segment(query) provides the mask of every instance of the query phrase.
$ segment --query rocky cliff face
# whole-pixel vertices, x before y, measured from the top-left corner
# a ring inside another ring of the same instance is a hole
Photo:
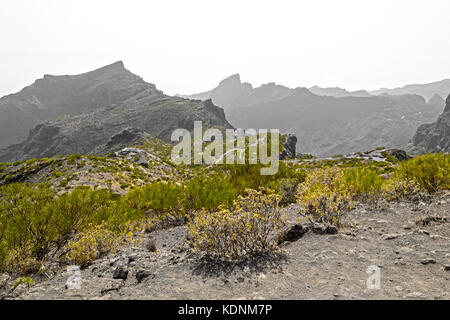
[[[413,145],[416,149],[416,153],[437,152],[450,152],[450,94],[446,101],[446,105],[442,114],[438,118],[436,122],[429,124],[425,124],[419,127],[417,131],[412,140]]]
[[[100,146],[111,144],[114,136],[117,140],[128,139],[130,134],[143,131],[169,143],[173,130],[179,128],[192,129],[195,121],[203,121],[203,127],[233,128],[227,121],[223,110],[209,101],[189,100],[165,95],[152,84],[147,83],[125,69],[120,62],[81,76],[45,77],[29,88],[25,89],[16,96],[4,99],[10,101],[20,101],[21,97],[30,97],[32,91],[37,98],[35,107],[45,114],[61,114],[58,119],[53,118],[32,128],[22,142],[0,149],[0,162],[7,162],[24,159],[48,157],[78,153],[83,154],[90,154]],[[6,135],[9,131],[5,130],[0,140]]]

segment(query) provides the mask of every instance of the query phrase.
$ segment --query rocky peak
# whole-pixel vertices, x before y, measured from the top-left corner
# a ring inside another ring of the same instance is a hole
[[[23,141],[27,137],[28,131],[38,124],[53,118],[58,118],[64,115],[77,115],[94,111],[100,108],[124,103],[129,106],[128,99],[141,99],[154,100],[166,97],[163,93],[157,89],[155,85],[146,82],[140,77],[127,70],[121,60],[114,63],[89,72],[77,75],[46,75],[42,78],[37,80],[31,85],[26,87],[17,93],[6,96],[0,99],[0,148]],[[14,125],[10,125],[13,120]]]

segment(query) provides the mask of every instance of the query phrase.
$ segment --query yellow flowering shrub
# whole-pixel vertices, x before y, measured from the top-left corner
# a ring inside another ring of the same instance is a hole
[[[132,237],[132,233],[125,233],[118,234],[113,232],[106,227],[105,223],[98,225],[91,225],[85,232],[81,232],[75,240],[69,241],[67,246],[68,248],[67,258],[72,262],[81,267],[87,266],[104,254],[110,252],[115,253],[120,245],[129,242]]]
[[[280,196],[275,194],[266,192],[262,187],[259,191],[255,190],[247,189],[245,196],[239,196],[230,209],[221,208],[216,212],[201,211],[195,214],[189,223],[189,241],[195,250],[202,251],[212,256],[230,259],[236,259],[246,256],[274,250],[277,245],[276,240],[277,230],[283,226],[285,219],[278,206],[280,200]]]
[[[415,181],[397,177],[393,177],[387,181],[383,186],[383,195],[386,200],[393,201],[403,199],[409,199],[416,195],[420,192],[420,188],[419,184]]]
[[[42,263],[31,256],[30,246],[25,246],[24,248],[11,250],[8,255],[4,262],[3,269],[8,272],[15,274],[22,275],[27,275],[36,273],[41,267]]]
[[[344,213],[351,209],[352,205],[352,199],[351,190],[346,186],[345,182],[344,171],[336,167],[330,167],[332,168],[318,169],[309,173],[304,182],[299,185],[297,189],[297,202],[300,208],[300,214],[306,215],[309,220],[332,224],[338,227],[341,227],[341,219]]]

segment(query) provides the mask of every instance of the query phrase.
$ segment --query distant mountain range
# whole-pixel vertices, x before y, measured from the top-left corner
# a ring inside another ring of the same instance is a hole
[[[450,79],[444,80],[427,84],[417,84],[407,85],[403,87],[399,88],[389,89],[384,88],[370,92],[370,94],[377,95],[397,95],[414,94],[422,96],[428,101],[436,95],[439,95],[442,99],[446,99],[450,91]]]
[[[110,65],[84,74],[72,76],[46,76],[18,93],[7,96],[0,99],[0,148],[0,161],[7,162],[22,159],[48,157],[78,153],[89,154],[106,144],[115,142],[110,140],[114,137],[129,136],[130,132],[140,135],[150,134],[165,141],[170,141],[171,133],[178,128],[193,129],[194,121],[199,120],[203,122],[204,127],[232,128],[225,117],[224,111],[209,101],[194,101],[168,96],[156,89],[155,85],[146,82],[126,69],[121,61]],[[130,136],[130,141],[136,140]]]
[[[195,95],[182,97],[192,99],[212,99],[213,103],[224,108],[227,118],[233,126],[241,128],[277,128],[286,133],[294,133],[298,136],[297,150],[302,153],[310,153],[321,156],[329,156],[367,150],[381,146],[389,148],[402,147],[408,143],[420,125],[434,121],[441,111],[445,104],[437,85],[434,92],[431,86],[426,85],[431,95],[428,102],[419,94],[392,95],[384,94],[377,95],[363,91],[352,92],[338,88],[289,88],[272,83],[255,88],[249,83],[242,82],[239,75],[235,74],[225,79],[213,90]]]
[[[435,122],[445,106],[442,96],[447,80],[438,83],[420,86],[408,86],[409,94],[359,91],[352,92],[338,88],[289,88],[272,82],[255,88],[251,84],[242,82],[238,73],[226,78],[213,90],[190,96],[168,96],[151,84],[127,70],[121,61],[80,75],[51,76],[47,75],[17,93],[0,98],[0,162],[78,153],[89,154],[104,153],[115,148],[117,144],[125,145],[149,134],[168,142],[173,131],[178,128],[192,130],[194,121],[199,120],[203,122],[204,127],[231,128],[253,128],[280,129],[282,133],[292,133],[297,135],[297,152],[328,156],[368,150],[378,147],[394,148],[405,146],[414,135],[415,150],[446,150],[449,132],[447,128],[448,102],[444,114]],[[419,93],[426,94],[427,99]]]
[[[368,93],[368,92],[364,90],[356,91],[348,91],[344,89],[338,87],[332,88],[323,88],[316,86],[312,87],[308,90],[317,95],[322,96],[341,97],[371,97],[372,95]]]

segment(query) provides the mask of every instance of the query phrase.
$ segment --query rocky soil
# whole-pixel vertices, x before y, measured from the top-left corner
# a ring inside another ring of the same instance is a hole
[[[297,205],[286,208],[291,226],[290,241],[283,242],[278,253],[268,257],[261,257],[235,264],[214,262],[191,252],[185,241],[187,229],[181,226],[146,234],[144,242],[134,247],[123,247],[116,253],[103,258],[81,271],[81,289],[68,289],[67,282],[71,275],[66,268],[56,265],[38,278],[35,285],[29,288],[23,283],[12,291],[13,280],[6,275],[0,276],[0,296],[4,299],[441,299],[450,300],[450,191],[445,191],[434,197],[430,203],[391,203],[382,208],[374,209],[367,205],[359,205],[346,218],[347,227],[336,234],[332,230],[305,228],[306,224],[297,220]],[[366,284],[368,266],[377,266],[381,273],[381,289],[369,289]],[[157,254],[148,250],[148,239],[155,239]]]

